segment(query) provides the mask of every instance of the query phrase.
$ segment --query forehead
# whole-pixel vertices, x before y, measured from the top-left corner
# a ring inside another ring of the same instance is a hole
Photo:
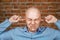
[[[26,17],[33,18],[37,18],[41,15],[39,10],[36,8],[30,8],[28,9],[27,9],[26,13]]]

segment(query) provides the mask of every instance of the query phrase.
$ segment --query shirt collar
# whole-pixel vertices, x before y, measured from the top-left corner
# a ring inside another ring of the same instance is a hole
[[[45,27],[41,26],[43,27],[39,27],[37,30],[37,32],[41,32],[41,33],[47,28]],[[28,32],[27,26],[25,26],[24,29],[25,32]]]

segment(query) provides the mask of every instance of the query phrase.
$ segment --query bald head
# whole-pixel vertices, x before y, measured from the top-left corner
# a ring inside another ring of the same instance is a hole
[[[26,11],[26,16],[29,16],[33,18],[36,17],[40,16],[41,18],[41,12],[39,11],[40,10],[34,7],[30,7],[32,8],[28,8]]]
[[[30,14],[29,15],[31,14],[31,16],[37,15],[41,15],[41,12],[39,11],[40,10],[34,7],[30,7],[32,8],[28,8],[26,11],[26,15]]]

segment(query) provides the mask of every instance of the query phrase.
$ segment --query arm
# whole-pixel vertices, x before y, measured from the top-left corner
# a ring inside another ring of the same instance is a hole
[[[56,36],[54,40],[60,40],[60,31],[57,31],[56,34]]]
[[[6,20],[0,24],[0,34],[4,32],[5,31],[7,27],[9,27],[12,23],[17,22],[19,21],[19,17],[17,15],[13,15],[13,16]]]
[[[10,23],[8,19],[5,20],[5,21],[0,24],[0,33],[1,33],[5,30],[7,30],[5,29],[11,25],[11,21]]]
[[[58,21],[55,23],[54,24],[58,27],[56,28],[60,29],[60,20],[56,20]]]
[[[55,16],[51,15],[48,15],[45,19],[47,20],[44,20],[48,23],[53,23],[58,27],[56,28],[60,29],[60,20],[58,20]]]
[[[55,17],[52,15],[48,15],[45,19],[47,20],[44,20],[48,23],[53,23],[58,27],[56,28],[60,29],[60,20],[59,20]],[[55,36],[56,36],[54,40],[60,40],[60,30],[57,30],[55,34]]]
[[[14,29],[13,29],[9,31],[7,31],[5,32],[0,35],[0,40],[12,40],[12,37]]]
[[[0,40],[13,40],[12,37],[14,34],[13,32],[15,32],[13,28],[12,30],[8,31],[5,32],[0,34]],[[7,19],[8,22],[7,24],[7,22],[4,24],[8,25],[8,23],[10,24],[11,23],[18,22],[19,21],[19,17],[16,15],[12,16],[8,21]],[[3,28],[0,29],[3,30]],[[7,28],[8,26],[5,27]]]

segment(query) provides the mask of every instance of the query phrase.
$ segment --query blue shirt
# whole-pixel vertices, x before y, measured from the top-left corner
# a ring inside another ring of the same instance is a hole
[[[42,27],[38,28],[37,32],[33,33],[32,32],[28,32],[26,25],[25,27],[17,27],[8,31],[5,31],[7,27],[8,28],[11,24],[8,20],[9,19],[6,20],[0,24],[0,40],[60,40],[60,30],[57,30],[47,27]],[[56,25],[58,29],[60,29],[60,21],[59,20],[54,24]]]

